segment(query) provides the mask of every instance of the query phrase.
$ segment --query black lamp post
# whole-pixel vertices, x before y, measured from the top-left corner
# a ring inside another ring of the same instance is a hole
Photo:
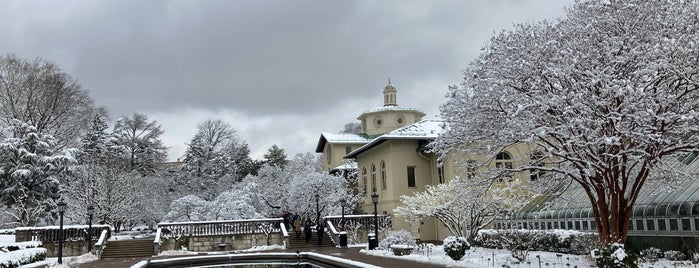
[[[86,237],[88,244],[88,253],[91,253],[92,249],[92,223],[94,211],[94,207],[90,205],[90,206],[87,207],[87,212],[89,217],[88,226],[88,230],[87,239]]]
[[[345,227],[344,212],[344,208],[346,205],[346,201],[343,197],[343,199],[339,199],[341,200],[339,201],[342,209],[341,212],[342,217],[341,220],[341,228],[343,231],[345,230],[344,225]]]
[[[63,242],[64,238],[63,225],[63,218],[66,208],[66,203],[61,200],[57,205],[57,208],[60,216],[59,225],[59,241],[58,256],[57,256],[59,265],[60,264],[62,264],[62,260]]]
[[[319,195],[317,194],[315,194],[316,208],[316,224],[319,224],[319,219],[320,215],[319,208]]]
[[[378,245],[378,221],[377,212],[378,194],[374,192],[371,196],[372,200],[372,202],[374,205],[374,216],[375,230],[374,234],[375,240],[375,246]]]

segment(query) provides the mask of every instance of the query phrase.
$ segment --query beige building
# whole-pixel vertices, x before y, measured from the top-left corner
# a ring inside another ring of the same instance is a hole
[[[389,83],[383,90],[384,106],[364,112],[356,119],[361,121],[362,133],[355,134],[339,133],[322,133],[316,148],[316,153],[323,153],[325,158],[324,164],[325,170],[332,172],[344,169],[356,169],[358,173],[358,186],[367,193],[361,208],[364,213],[373,213],[372,193],[378,194],[379,200],[377,207],[378,214],[392,215],[393,230],[408,230],[421,240],[441,240],[450,235],[436,219],[424,219],[419,222],[410,222],[403,218],[394,216],[393,210],[400,205],[400,196],[426,191],[426,186],[439,184],[466,172],[458,169],[454,162],[458,159],[475,159],[471,156],[452,155],[446,159],[442,165],[438,165],[438,155],[427,152],[425,146],[435,139],[442,131],[443,121],[435,119],[422,120],[425,114],[417,110],[398,106],[396,100],[397,92],[394,86]],[[529,155],[531,150],[525,145],[520,144],[505,150],[492,160],[489,166],[496,167],[512,167],[517,160]]]

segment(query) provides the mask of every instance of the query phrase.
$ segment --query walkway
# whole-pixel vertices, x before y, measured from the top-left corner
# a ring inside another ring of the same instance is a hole
[[[432,268],[443,267],[443,266],[393,258],[363,254],[358,251],[362,248],[318,248],[316,249],[306,249],[305,252],[315,252],[336,257],[357,261],[382,267],[420,268]],[[143,259],[129,258],[125,258],[123,259],[102,259],[94,262],[82,264],[76,268],[127,268]],[[182,257],[180,256],[171,256],[174,257]]]

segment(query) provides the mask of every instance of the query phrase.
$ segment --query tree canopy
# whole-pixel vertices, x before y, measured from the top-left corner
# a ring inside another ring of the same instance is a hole
[[[512,170],[540,170],[565,175],[557,177],[573,181],[583,187],[590,201],[602,242],[625,242],[633,205],[650,174],[661,166],[663,159],[682,153],[699,150],[699,24],[699,5],[694,1],[645,1],[641,0],[615,1],[592,0],[578,2],[559,21],[521,24],[493,36],[480,55],[465,68],[461,87],[451,87],[446,102],[441,108],[443,118],[447,121],[447,129],[436,143],[442,153],[460,147],[464,152],[494,156],[506,145],[523,142],[539,147],[553,163],[546,165],[525,164]]]

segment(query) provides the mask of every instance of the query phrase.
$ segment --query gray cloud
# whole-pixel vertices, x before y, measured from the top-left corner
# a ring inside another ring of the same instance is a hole
[[[7,37],[0,40],[0,53],[15,53],[25,58],[44,57],[58,64],[80,81],[100,105],[106,106],[114,118],[140,111],[164,120],[168,117],[188,119],[164,128],[166,132],[183,133],[164,141],[177,149],[191,137],[197,123],[207,118],[193,118],[185,113],[214,117],[229,117],[235,128],[245,129],[254,124],[254,119],[267,118],[273,123],[258,126],[263,130],[250,130],[250,145],[269,146],[273,140],[291,153],[312,151],[318,132],[339,130],[361,112],[381,104],[380,93],[389,76],[399,89],[399,104],[424,110],[434,117],[448,86],[460,81],[460,71],[479,51],[493,32],[519,22],[529,22],[563,15],[563,7],[573,1],[486,1],[265,1],[14,1],[0,3],[0,31]],[[283,133],[310,133],[309,139]],[[172,158],[182,152],[171,152]],[[280,128],[298,128],[292,131]]]

